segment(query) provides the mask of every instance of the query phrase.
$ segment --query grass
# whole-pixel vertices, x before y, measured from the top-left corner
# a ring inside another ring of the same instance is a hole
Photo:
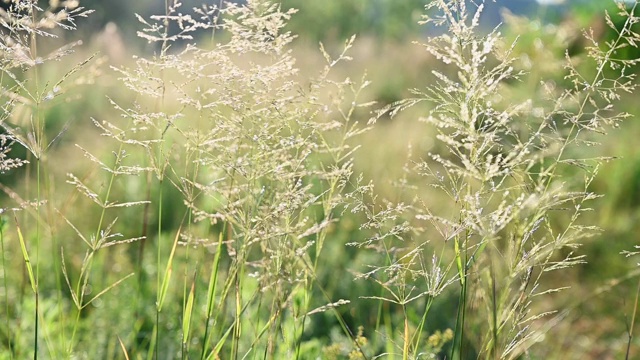
[[[580,244],[600,245],[602,231],[592,210],[601,204],[599,173],[608,168],[608,133],[629,116],[619,102],[636,91],[634,71],[637,60],[617,57],[617,52],[635,45],[636,4],[618,6],[618,14],[604,16],[616,37],[604,45],[587,31],[584,51],[564,57],[565,33],[543,30],[547,62],[531,61],[529,38],[515,39],[513,32],[539,29],[523,18],[507,17],[505,37],[501,28],[483,33],[478,24],[484,6],[440,0],[429,3],[422,21],[447,28],[443,34],[416,45],[432,72],[402,99],[372,82],[352,57],[362,52],[354,36],[339,47],[321,45],[314,59],[300,54],[286,25],[296,10],[283,10],[275,1],[253,0],[244,5],[222,2],[189,10],[167,0],[164,14],[140,20],[140,35],[156,52],[106,70],[100,55],[71,56],[69,45],[49,53],[53,38],[75,29],[75,19],[91,15],[74,1],[51,2],[46,10],[29,1],[14,2],[4,13],[1,67],[4,104],[0,142],[0,169],[8,175],[2,185],[0,240],[2,258],[0,358],[167,358],[424,359],[508,359],[565,357],[562,337],[585,332],[571,317],[587,303],[573,300],[578,293],[591,300],[638,276],[636,268],[611,274],[612,282],[569,288],[590,261]],[[75,105],[96,102],[83,93],[103,82],[107,74],[115,74],[117,95],[102,98],[112,107],[75,126],[53,123],[56,114],[73,114]],[[626,294],[627,329],[621,342],[611,341],[617,355],[632,358],[637,342],[634,337],[637,297]],[[572,342],[576,356],[599,351],[601,343],[582,349]],[[377,66],[393,68],[399,58]],[[370,77],[382,78],[374,63]],[[637,256],[630,245],[626,256]]]

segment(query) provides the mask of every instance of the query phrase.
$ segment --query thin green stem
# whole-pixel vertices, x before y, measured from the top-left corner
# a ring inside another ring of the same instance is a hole
[[[205,326],[205,332],[203,338],[203,347],[200,359],[204,360],[210,344],[210,338],[209,333],[211,330],[211,320],[215,304],[215,297],[219,272],[219,266],[222,249],[223,240],[225,223],[223,230],[219,235],[217,248],[209,279],[209,283],[207,295],[207,306]]]
[[[413,351],[418,354],[420,347],[420,342],[422,337],[422,333],[430,310],[433,303],[434,298],[430,295],[427,299],[421,320],[416,331],[413,336],[414,340],[413,347]]]
[[[244,256],[239,256],[236,266],[239,266],[239,270],[235,274],[235,308],[234,329],[232,341],[232,348],[231,357],[237,360],[239,352],[240,338],[242,330],[241,325],[241,315],[243,307],[242,304],[242,288],[243,284],[242,280],[244,277],[245,261]]]
[[[635,326],[635,322],[638,311],[638,307],[640,295],[640,279],[638,282],[635,299],[633,306],[633,309],[631,321],[629,325],[628,332],[628,339],[626,351],[625,356],[625,360],[629,360],[630,353],[633,337],[633,331]]]
[[[37,195],[36,212],[37,216],[36,233],[36,254],[35,287],[36,291],[35,296],[35,320],[34,343],[34,360],[38,359],[39,317],[39,294],[40,250],[41,241],[40,220],[40,206],[42,198],[41,189],[41,163],[45,141],[44,124],[41,118],[40,111],[39,79],[38,66],[33,67],[34,74],[35,94],[36,100],[35,105],[36,133],[35,134],[37,152],[36,161]],[[37,43],[36,32],[32,31],[30,37],[30,48],[32,59],[37,59]],[[32,20],[32,24],[37,24],[37,9],[35,5],[30,7]]]
[[[81,313],[84,307],[84,302],[85,288],[89,282],[93,265],[94,253],[99,247],[103,239],[101,239],[102,233],[102,229],[107,209],[106,205],[102,207],[101,212],[94,236],[93,249],[90,250],[91,252],[85,259],[83,263],[81,272],[77,282],[75,292],[78,299],[78,304],[77,312],[73,327],[70,341],[68,347],[68,354],[72,354],[76,334],[80,324]],[[112,171],[102,204],[108,204],[116,177],[115,171]],[[121,157],[123,145],[121,143],[114,163],[114,168],[118,167],[121,161]]]
[[[12,344],[12,328],[10,324],[9,299],[9,295],[7,279],[6,262],[5,254],[4,235],[4,228],[6,221],[4,217],[0,215],[0,248],[2,260],[3,280],[4,291],[5,299],[5,320],[7,335],[7,343],[10,360],[14,358],[14,350]]]
[[[156,322],[154,326],[155,332],[155,346],[153,347],[153,351],[155,359],[158,359],[157,347],[160,342],[160,333],[159,329],[160,321],[160,310],[158,307],[160,300],[162,284],[162,272],[160,272],[162,248],[162,238],[163,194],[163,180],[162,177],[159,181],[158,210],[157,244],[157,271],[156,312]],[[171,266],[169,263],[167,266]]]

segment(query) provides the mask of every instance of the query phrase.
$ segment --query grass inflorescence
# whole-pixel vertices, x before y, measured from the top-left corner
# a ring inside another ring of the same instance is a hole
[[[505,13],[506,25],[487,30],[480,23],[485,3],[435,0],[426,5],[420,24],[442,30],[439,35],[417,43],[435,64],[426,86],[411,89],[408,98],[386,105],[373,102],[366,71],[343,76],[357,40],[351,36],[341,47],[320,45],[316,53],[322,64],[311,70],[295,55],[295,35],[286,25],[297,12],[271,0],[220,1],[191,8],[166,0],[164,13],[146,18],[137,14],[141,37],[153,52],[107,68],[101,55],[76,56],[80,41],[49,49],[76,28],[76,19],[92,15],[77,1],[50,1],[47,9],[30,0],[11,1],[1,13],[0,65],[3,106],[0,121],[0,172],[12,175],[0,188],[4,194],[0,210],[0,241],[2,257],[0,358],[18,358],[363,359],[518,359],[529,356],[559,356],[543,348],[554,328],[573,310],[557,306],[570,291],[570,272],[589,261],[579,245],[602,232],[589,215],[601,195],[592,190],[599,172],[609,160],[598,145],[630,115],[619,108],[619,100],[636,91],[635,58],[618,56],[638,43],[636,3],[616,2],[618,15],[605,14],[604,23],[616,36],[603,42],[593,31],[585,31],[584,49],[576,55],[565,52],[543,64],[533,63],[517,38],[501,32],[530,27],[530,21]],[[370,179],[355,154],[367,150],[366,136],[398,118],[419,120],[432,145],[409,147],[399,176],[390,172],[392,190],[380,190],[381,179]],[[112,110],[76,121],[79,129],[52,121],[56,112],[84,100],[82,91],[108,73],[116,76],[118,93],[102,97]],[[623,354],[631,355],[636,311],[632,313]],[[543,34],[558,48],[566,38],[561,32]]]

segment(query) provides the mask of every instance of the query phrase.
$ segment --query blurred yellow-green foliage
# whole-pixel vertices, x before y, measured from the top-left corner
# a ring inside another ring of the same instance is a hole
[[[563,273],[557,284],[571,283],[573,288],[548,300],[564,310],[562,324],[550,329],[537,358],[611,359],[624,357],[628,332],[634,310],[635,288],[639,273],[635,261],[619,254],[637,245],[640,228],[640,151],[636,143],[640,128],[636,118],[640,113],[637,94],[627,94],[620,102],[624,110],[634,115],[600,144],[596,150],[616,159],[605,164],[589,190],[606,195],[598,200],[584,221],[603,227],[600,234],[587,240],[578,251],[587,256],[587,263]],[[163,13],[162,1],[81,1],[97,11],[88,19],[81,19],[76,36],[85,40],[65,61],[48,64],[46,71],[36,75],[44,84],[69,70],[70,66],[96,54],[88,66],[86,79],[78,77],[76,86],[59,99],[55,97],[45,109],[47,139],[52,139],[45,162],[52,170],[45,181],[62,204],[91,219],[100,215],[86,205],[80,205],[70,187],[62,181],[69,172],[92,176],[100,170],[94,165],[89,166],[75,143],[92,152],[105,155],[113,151],[90,121],[121,117],[109,100],[130,106],[141,97],[126,90],[110,66],[132,66],[134,55],[151,55],[158,50],[134,36],[139,26],[133,14]],[[422,88],[434,79],[431,70],[442,67],[419,46],[410,42],[428,36],[430,30],[417,25],[424,0],[339,0],[307,1],[283,0],[282,8],[299,8],[286,29],[300,36],[292,45],[303,78],[324,62],[316,44],[321,40],[333,54],[351,34],[360,34],[349,54],[354,60],[337,68],[338,75],[360,78],[365,72],[372,84],[362,96],[382,107],[408,96],[410,88]],[[317,271],[318,280],[332,299],[349,299],[351,304],[337,309],[360,343],[355,344],[339,331],[341,324],[327,312],[319,315],[304,331],[305,352],[310,358],[364,358],[387,345],[374,339],[379,334],[393,338],[398,329],[385,329],[380,314],[396,320],[406,316],[419,324],[420,315],[415,313],[422,303],[404,313],[359,296],[377,291],[369,282],[351,280],[353,271],[366,271],[367,254],[342,245],[363,236],[357,225],[362,219],[348,213],[332,226],[331,239],[324,251],[331,254]],[[563,9],[535,7],[532,2],[514,13],[504,11],[502,29],[507,42],[518,41],[514,48],[518,68],[531,73],[521,80],[509,84],[514,101],[539,95],[539,78],[552,78],[555,85],[562,87],[566,73],[563,64],[567,47],[576,60],[584,44],[579,28],[591,25],[602,43],[613,37],[604,24],[599,0],[572,6],[570,1]],[[139,306],[140,293],[151,298],[154,286],[139,280],[150,277],[152,284],[159,269],[152,255],[139,257],[154,244],[136,243],[129,247],[110,250],[108,257],[100,261],[92,276],[104,286],[133,271],[141,260],[143,271],[135,276],[134,286],[118,286],[108,293],[108,299],[89,306],[85,316],[93,323],[83,323],[81,329],[93,327],[104,329],[97,338],[85,338],[81,330],[78,337],[90,344],[78,358],[117,358],[121,353],[113,335],[132,334],[129,340],[144,349],[152,339],[155,309]],[[403,169],[412,156],[421,158],[438,149],[433,128],[416,120],[426,109],[415,107],[395,119],[381,118],[373,128],[361,137],[354,168],[376,184],[381,199],[400,196],[392,183],[404,176]],[[165,187],[161,196],[165,211],[157,218],[141,219],[139,211],[126,209],[119,216],[131,233],[125,236],[135,236],[145,225],[154,232],[160,220],[163,234],[148,234],[166,238],[178,230],[186,206],[177,190]],[[433,304],[433,315],[425,329],[425,338],[432,342],[436,354],[447,344],[448,329],[455,328],[454,319],[445,315],[455,313],[457,294],[447,294]],[[15,198],[18,189],[34,197],[34,184],[23,180],[36,170],[24,168],[0,174],[0,209],[24,200]],[[35,305],[23,289],[9,291],[0,282],[0,302],[11,314],[30,313]],[[4,280],[26,284],[19,248],[8,244],[3,253],[9,271]],[[141,199],[157,189],[146,188],[144,178],[116,184],[113,191],[136,194]],[[46,317],[70,310],[53,299],[42,295],[40,304]],[[169,296],[174,300],[167,312],[178,311],[189,291],[178,287]],[[77,277],[84,252],[78,251],[66,266],[72,277]],[[179,331],[180,321],[177,317],[162,324],[165,332]],[[15,145],[10,155],[34,161],[23,147]],[[23,319],[17,332],[27,335],[33,328],[32,319]],[[56,261],[42,254],[42,273],[47,273]],[[52,324],[45,336],[56,337],[65,324]],[[209,258],[212,252],[206,250],[193,254],[195,262]],[[0,344],[7,342],[9,328],[0,327]],[[634,57],[638,50],[621,49],[619,56]],[[632,355],[639,356],[640,341],[633,339]],[[3,215],[1,224],[7,230],[14,219]],[[47,245],[43,254],[59,254],[59,249]],[[443,196],[425,190],[436,204]],[[61,277],[49,280],[49,285],[65,282]],[[363,112],[359,119],[365,123],[370,114]],[[109,271],[118,276],[101,279]],[[74,232],[66,228],[63,232],[71,238]],[[65,228],[64,222],[58,219],[55,226]],[[0,350],[0,359],[11,358]],[[29,343],[12,345],[29,348]],[[6,294],[11,303],[3,304]],[[585,153],[597,151],[586,147]],[[93,311],[104,315],[92,317]]]

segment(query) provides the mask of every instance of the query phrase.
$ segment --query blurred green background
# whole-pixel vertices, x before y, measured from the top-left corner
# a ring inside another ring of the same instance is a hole
[[[571,269],[562,280],[577,284],[572,290],[573,297],[559,299],[569,311],[567,323],[573,326],[572,338],[554,343],[559,353],[569,342],[577,357],[597,359],[620,358],[627,335],[626,330],[634,299],[635,261],[619,254],[624,250],[630,250],[639,243],[640,223],[640,149],[637,145],[640,128],[637,119],[633,117],[603,141],[600,149],[605,155],[621,158],[607,164],[591,187],[594,192],[607,194],[593,205],[598,210],[589,214],[588,221],[603,228],[601,235],[587,240],[579,252],[588,255],[588,264]],[[322,40],[330,50],[339,47],[346,38],[358,33],[358,39],[351,55],[355,60],[339,70],[346,75],[355,76],[366,72],[373,83],[367,96],[382,106],[406,97],[410,88],[425,86],[431,79],[430,70],[440,66],[417,45],[410,44],[412,40],[423,39],[439,30],[418,25],[424,0],[284,0],[282,6],[298,8],[287,29],[300,36],[293,45],[301,70],[317,67],[321,60],[316,44]],[[83,39],[84,43],[73,57],[80,60],[95,52],[104,57],[95,86],[81,88],[74,100],[52,106],[47,114],[49,138],[54,138],[65,128],[66,134],[53,148],[61,154],[71,154],[75,142],[83,143],[86,132],[95,132],[89,119],[116,116],[106,96],[125,102],[128,96],[109,65],[126,66],[132,61],[132,54],[153,53],[154,47],[136,37],[140,25],[133,14],[147,15],[164,13],[164,2],[153,0],[115,0],[109,1],[87,0],[80,3],[96,12],[78,23],[78,31],[69,36]],[[489,3],[483,21],[487,29],[505,22],[502,32],[512,41],[519,35],[517,50],[520,66],[527,71],[527,62],[543,63],[540,76],[554,76],[561,83],[564,51],[580,52],[584,45],[579,28],[592,27],[600,40],[605,41],[615,35],[604,25],[603,10],[615,11],[614,3],[602,0],[562,1],[555,5],[542,5],[536,1],[503,0]],[[394,189],[388,181],[399,177],[407,157],[407,147],[410,143],[414,150],[425,153],[435,146],[431,130],[414,120],[420,115],[420,109],[414,109],[397,119],[379,122],[374,129],[365,135],[357,157],[356,168],[377,184],[382,196],[394,197]],[[367,301],[353,295],[370,292],[369,283],[342,281],[334,273],[346,274],[364,262],[359,252],[343,246],[350,238],[358,237],[357,220],[346,218],[336,226],[330,260],[321,276],[333,298],[351,299],[354,303],[349,309],[368,308]],[[375,320],[375,308],[371,312],[345,310],[345,318],[354,327],[371,325]],[[336,335],[326,330],[338,327],[334,319],[327,315],[309,330],[308,338]],[[640,104],[635,93],[621,102],[625,111],[640,115]],[[18,186],[21,175],[18,171],[0,175],[0,182],[8,186]],[[429,330],[452,328],[452,318],[434,319]],[[182,206],[180,196],[167,191],[165,197],[177,214]],[[533,84],[523,83],[516,87],[515,96],[527,94]],[[456,306],[445,298],[434,306],[444,309]],[[76,166],[71,162],[58,167],[61,175]],[[620,56],[633,57],[638,55],[637,49],[621,52]],[[184,1],[184,8],[202,3],[196,0]],[[165,225],[171,226],[172,213],[167,211]],[[13,156],[27,156],[16,146]],[[134,316],[131,311],[120,311],[120,317]],[[563,334],[563,328],[559,327],[550,334]],[[138,325],[142,328],[150,325],[143,321]],[[132,296],[123,290],[120,296]],[[528,21],[519,20],[518,16],[525,17]]]

